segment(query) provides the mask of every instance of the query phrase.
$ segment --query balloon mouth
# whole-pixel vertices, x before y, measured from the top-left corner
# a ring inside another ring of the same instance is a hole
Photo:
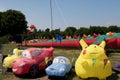
[[[89,53],[92,54],[98,54],[96,53]]]

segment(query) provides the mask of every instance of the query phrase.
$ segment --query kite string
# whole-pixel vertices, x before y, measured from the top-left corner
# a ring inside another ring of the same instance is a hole
[[[68,26],[68,22],[66,21],[65,17],[61,8],[58,4],[57,0],[55,0],[55,3],[58,10],[60,14],[63,19],[63,22],[65,25],[66,28]]]

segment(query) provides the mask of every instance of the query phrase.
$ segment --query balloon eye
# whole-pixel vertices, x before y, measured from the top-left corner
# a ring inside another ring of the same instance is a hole
[[[85,51],[84,49],[83,54],[86,54],[86,50]]]
[[[96,48],[96,46],[93,47]]]
[[[87,48],[86,46],[85,48]]]

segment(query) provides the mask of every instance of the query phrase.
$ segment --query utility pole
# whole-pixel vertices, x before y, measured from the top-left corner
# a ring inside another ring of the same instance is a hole
[[[53,29],[53,18],[52,7],[52,0],[50,0],[50,8],[51,20],[51,32]]]
[[[53,29],[53,20],[52,7],[52,0],[50,0],[50,8],[51,20],[51,32]],[[53,46],[53,40],[52,38],[52,42],[51,46]]]

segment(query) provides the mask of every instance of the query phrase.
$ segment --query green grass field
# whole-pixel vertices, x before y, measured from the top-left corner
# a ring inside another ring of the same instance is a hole
[[[65,56],[69,58],[72,62],[73,59],[73,67],[74,65],[74,64],[80,53],[81,49],[79,48],[75,49],[65,48],[55,48],[54,52],[54,56],[58,56],[62,55],[60,56]],[[40,75],[36,78],[32,79],[28,76],[23,76],[19,77],[14,75],[14,74],[11,73],[13,72],[5,72],[4,68],[3,71],[5,73],[1,74],[0,75],[0,80],[48,80],[48,77],[46,76],[44,71],[37,75]],[[117,53],[107,53],[110,54],[109,57],[110,60],[112,64],[112,68],[114,68],[116,63],[116,62],[120,61],[120,54],[119,52]],[[11,50],[16,47],[18,47],[14,44],[5,44],[3,45],[3,49],[1,53],[1,54],[6,55],[7,55],[9,50]],[[83,80],[81,79],[78,77],[77,78],[74,68],[74,66],[71,71],[67,76],[66,74],[66,79],[64,80]],[[120,73],[114,73],[107,79],[110,80],[120,80]],[[84,79],[87,80],[98,80],[96,79]],[[62,80],[64,79],[59,79]],[[25,46],[24,48],[26,48]],[[59,80],[58,78],[57,80]]]

